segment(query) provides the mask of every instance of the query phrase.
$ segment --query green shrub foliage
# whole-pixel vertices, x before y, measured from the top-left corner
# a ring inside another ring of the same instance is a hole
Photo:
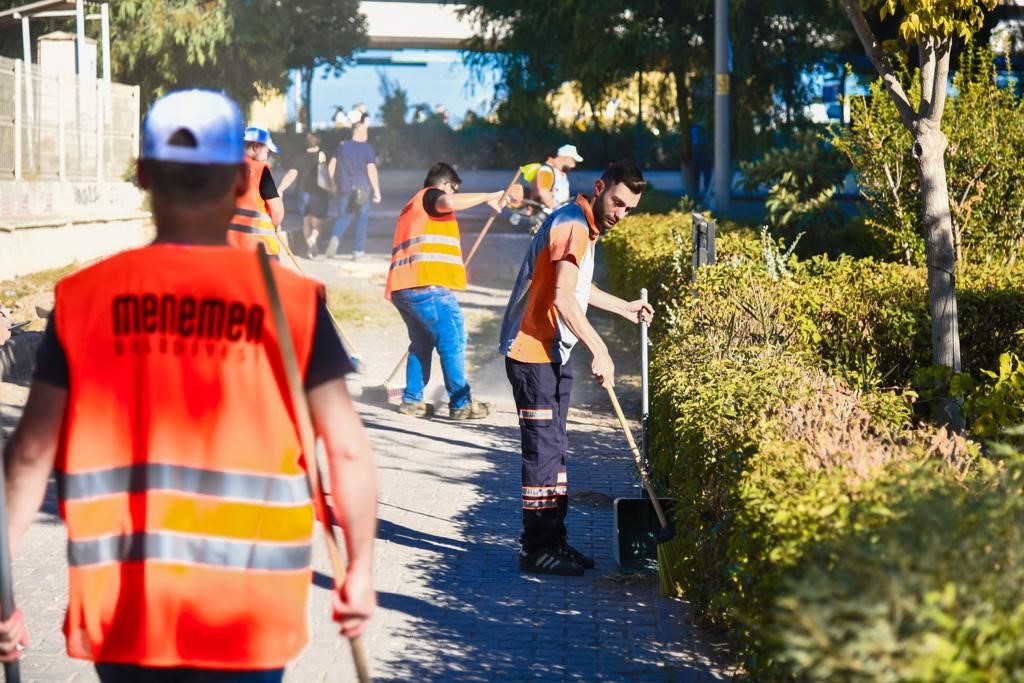
[[[1024,168],[1020,163],[1020,151],[1024,146],[1024,113],[1012,90],[997,87],[997,76],[1013,79],[1008,67],[1001,75],[994,69],[992,53],[976,48],[964,50],[952,86],[957,95],[948,100],[942,126],[948,140],[946,166],[956,250],[961,261],[1014,263],[1024,243]],[[849,128],[833,128],[832,145],[853,164],[861,190],[873,212],[867,223],[885,243],[893,256],[906,263],[923,264],[924,244],[917,167],[911,155],[911,138],[879,79],[871,87],[871,98],[854,97],[851,102],[852,124]],[[904,72],[912,101],[916,101],[917,76]]]
[[[670,564],[678,588],[709,621],[728,626],[749,673],[764,680],[1012,680],[1024,677],[1018,642],[1022,624],[1020,502],[1007,503],[1007,491],[1020,498],[1023,467],[1007,454],[998,468],[973,443],[930,426],[915,425],[910,381],[929,361],[925,271],[917,266],[846,257],[780,261],[788,248],[743,230],[723,229],[718,245],[719,265],[702,268],[692,282],[688,215],[628,217],[607,236],[603,249],[613,289],[625,294],[648,285],[662,314],[652,333],[651,454],[654,479],[675,501],[675,521],[682,540]],[[960,279],[962,333],[969,342],[968,373],[944,382],[962,382],[969,399],[964,411],[980,425],[1005,424],[1023,415],[1004,408],[1024,392],[1024,368],[1014,355],[1024,327],[1024,296],[1013,283],[1022,281],[1016,265],[974,263],[964,268]]]
[[[833,235],[845,227],[846,220],[833,197],[842,186],[850,167],[848,160],[823,139],[815,129],[796,132],[792,141],[788,146],[772,149],[757,160],[738,164],[743,175],[743,188],[749,191],[767,188],[766,208],[768,225],[776,235],[792,241],[799,233],[807,233],[823,247],[828,235]]]

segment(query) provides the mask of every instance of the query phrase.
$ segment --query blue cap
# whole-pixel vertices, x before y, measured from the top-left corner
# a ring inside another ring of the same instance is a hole
[[[255,126],[251,126],[245,129],[244,136],[244,141],[258,143],[266,145],[271,152],[278,153],[279,149],[272,140],[269,131],[263,128]]]
[[[244,159],[244,145],[242,134],[243,118],[235,102],[223,94],[208,90],[192,89],[172,92],[158,99],[150,108],[143,122],[142,159],[195,164],[239,164]],[[180,131],[186,131],[195,139],[196,145],[169,144],[169,140]]]

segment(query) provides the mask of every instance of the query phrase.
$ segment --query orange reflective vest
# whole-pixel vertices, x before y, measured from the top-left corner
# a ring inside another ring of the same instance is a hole
[[[249,171],[247,192],[237,200],[235,212],[227,234],[228,243],[234,246],[245,247],[255,250],[260,242],[265,244],[268,253],[273,255],[280,253],[280,244],[270,214],[269,206],[260,193],[260,184],[263,172],[267,168],[266,164],[246,157],[245,162]]]
[[[68,402],[56,466],[60,512],[67,526],[70,595],[65,628],[69,655],[95,661],[169,667],[260,669],[281,667],[298,655],[306,643],[313,513],[279,353],[277,335],[254,253],[237,249],[166,244],[122,253],[60,281],[56,290],[55,316],[69,371]],[[274,265],[303,374],[310,358],[320,285]]]
[[[451,289],[462,290],[466,289],[466,274],[462,256],[459,228],[454,212],[439,218],[429,215],[423,205],[423,197],[430,188],[423,188],[404,207],[397,221],[390,267],[385,290],[385,297],[390,300],[392,291],[430,285],[442,286]]]

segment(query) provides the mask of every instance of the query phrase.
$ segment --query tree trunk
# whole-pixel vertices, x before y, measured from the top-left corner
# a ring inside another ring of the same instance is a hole
[[[938,123],[925,119],[918,122],[912,153],[918,164],[922,203],[923,222],[925,231],[929,302],[932,327],[933,364],[947,366],[955,373],[961,370],[960,344],[955,279],[956,258],[944,157],[947,141]],[[962,430],[964,425],[959,398],[951,398],[939,403],[936,417],[939,422],[957,431]]]
[[[690,87],[688,70],[685,66],[679,65],[673,71],[676,89],[676,103],[679,120],[680,144],[680,164],[683,192],[692,199],[696,199],[699,192],[691,129],[692,125],[692,113],[690,99]]]

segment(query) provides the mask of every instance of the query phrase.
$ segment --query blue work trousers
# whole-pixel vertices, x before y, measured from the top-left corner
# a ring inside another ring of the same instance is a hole
[[[465,356],[466,338],[463,315],[455,296],[450,289],[438,286],[424,286],[394,291],[392,295],[392,302],[398,310],[407,326],[410,342],[406,371],[406,384],[402,401],[412,403],[423,401],[424,388],[430,379],[432,356],[434,349],[438,351],[451,411],[467,406],[471,399],[470,386],[465,375]]]
[[[556,548],[567,538],[568,488],[566,458],[568,448],[567,421],[573,377],[570,363],[526,363],[505,357],[506,371],[512,389],[520,423],[522,458],[522,511],[523,531],[521,542],[524,550],[529,553],[548,548]]]

